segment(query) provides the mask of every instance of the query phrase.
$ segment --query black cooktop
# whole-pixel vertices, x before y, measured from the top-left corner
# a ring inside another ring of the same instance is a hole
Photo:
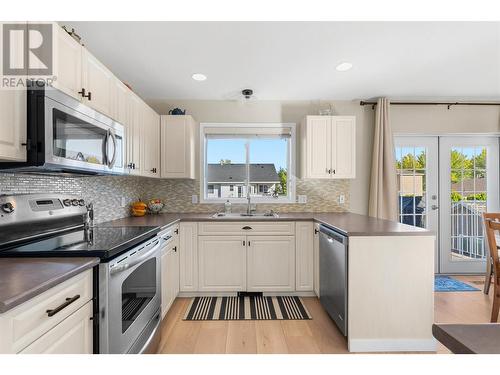
[[[81,228],[69,231],[24,244],[4,249],[0,249],[0,257],[56,257],[73,256],[77,257],[88,256],[93,256],[101,258],[101,260],[109,260],[139,244],[153,237],[160,231],[160,227],[101,227],[97,226],[86,231]]]

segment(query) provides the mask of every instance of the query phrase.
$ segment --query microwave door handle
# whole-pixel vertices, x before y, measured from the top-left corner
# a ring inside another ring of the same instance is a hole
[[[108,166],[111,170],[113,168],[116,161],[117,151],[117,142],[116,135],[110,131],[109,134],[113,142],[113,156],[111,160],[108,164]]]

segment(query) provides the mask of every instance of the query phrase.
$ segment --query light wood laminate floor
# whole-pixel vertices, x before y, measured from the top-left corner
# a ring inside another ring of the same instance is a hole
[[[313,319],[306,321],[183,321],[182,318],[190,300],[189,298],[177,298],[162,323],[162,337],[159,353],[170,354],[202,354],[209,353],[258,354],[262,353],[283,354],[336,354],[348,354],[345,339],[331,320],[316,298],[308,297],[303,300]],[[492,290],[487,297],[481,292],[457,292],[435,293],[435,321],[442,323],[477,323],[489,321]],[[484,285],[473,283],[483,281],[482,277],[465,276],[457,278],[481,289]],[[445,347],[439,344],[437,353],[450,353]]]

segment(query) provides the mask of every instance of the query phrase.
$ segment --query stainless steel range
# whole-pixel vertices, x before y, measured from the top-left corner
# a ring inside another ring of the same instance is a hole
[[[154,351],[159,341],[159,331],[161,298],[160,261],[160,239],[157,235],[159,227],[110,227],[88,226],[91,205],[77,197],[52,194],[0,196],[0,257],[80,257],[84,256],[99,257],[101,262],[94,274],[94,352],[99,353],[141,353]]]

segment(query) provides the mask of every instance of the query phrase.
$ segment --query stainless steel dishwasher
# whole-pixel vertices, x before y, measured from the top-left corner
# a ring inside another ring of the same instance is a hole
[[[341,331],[347,337],[347,265],[348,237],[345,236],[326,226],[321,225],[319,242],[320,246],[319,252],[320,270],[320,302]]]

